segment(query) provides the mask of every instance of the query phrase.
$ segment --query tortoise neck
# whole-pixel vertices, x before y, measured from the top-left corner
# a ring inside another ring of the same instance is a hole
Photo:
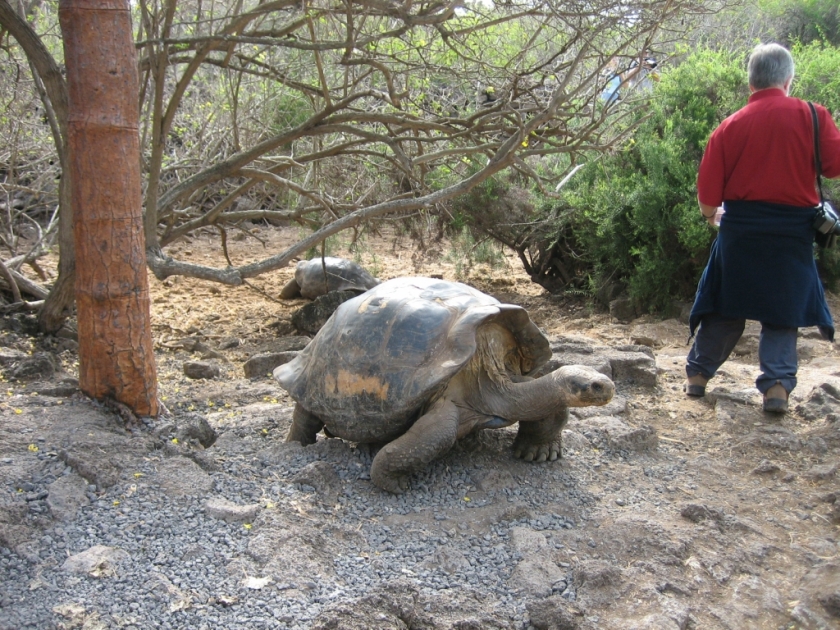
[[[568,406],[569,398],[561,375],[556,372],[536,379],[525,377],[515,377],[516,383],[508,377],[502,379],[490,377],[485,373],[478,375],[477,387],[460,388],[466,394],[464,402],[467,406],[485,415],[501,417],[512,422],[540,420],[557,412],[558,408]]]

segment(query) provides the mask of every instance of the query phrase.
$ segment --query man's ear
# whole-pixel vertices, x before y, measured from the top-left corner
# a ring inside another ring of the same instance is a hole
[[[789,94],[790,88],[794,77],[792,74],[786,81],[784,85],[784,90],[786,94]]]

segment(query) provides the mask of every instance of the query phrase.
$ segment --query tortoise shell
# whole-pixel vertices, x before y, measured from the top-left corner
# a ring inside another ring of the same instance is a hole
[[[329,292],[342,291],[352,291],[363,292],[377,285],[379,281],[357,263],[346,259],[335,257],[317,258],[299,261],[296,266],[294,278],[281,293],[281,298],[286,299],[299,296],[308,299],[314,299]]]
[[[517,344],[519,374],[527,375],[536,371],[552,356],[548,341],[522,307],[501,303],[492,297],[461,283],[414,277],[390,280],[342,304],[306,348],[292,361],[277,368],[273,376],[297,403],[320,419],[331,434],[356,442],[387,442],[405,432],[419,415],[443,392],[452,377],[466,365],[476,351],[476,330],[485,323],[496,322],[511,332]]]

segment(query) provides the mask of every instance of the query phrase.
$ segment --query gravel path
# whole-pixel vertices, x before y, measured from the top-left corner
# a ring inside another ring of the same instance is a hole
[[[13,550],[0,546],[0,629],[53,628],[57,619],[67,627],[104,628],[308,628],[329,605],[367,596],[375,589],[408,578],[420,597],[432,601],[450,590],[469,591],[492,600],[491,612],[504,627],[528,628],[525,599],[506,583],[523,557],[512,541],[512,533],[522,529],[540,532],[554,549],[564,547],[551,534],[576,529],[575,517],[555,513],[554,498],[581,507],[589,501],[563,466],[519,465],[523,483],[480,491],[471,475],[507,453],[514,432],[507,431],[463,445],[414,479],[412,492],[397,497],[382,492],[369,483],[370,450],[329,439],[307,449],[278,442],[284,429],[258,404],[253,414],[243,410],[241,423],[222,432],[211,457],[200,460],[206,470],[180,454],[170,439],[162,449],[121,464],[118,482],[105,490],[83,481],[85,500],[72,519],[46,527],[38,538]],[[79,477],[62,459],[60,446],[41,439],[35,458],[39,463],[28,481],[5,480],[6,492],[24,502],[30,517],[49,513],[50,489],[63,478]],[[576,600],[571,570],[549,586],[569,602]],[[93,548],[103,552],[91,560],[79,555]],[[155,426],[142,429],[151,441]]]
[[[607,407],[580,409],[564,431],[564,460],[541,465],[519,461],[510,452],[516,429],[486,431],[458,442],[449,453],[412,478],[410,491],[397,497],[380,491],[369,480],[371,449],[324,437],[311,447],[283,443],[292,413],[290,401],[267,379],[228,378],[172,384],[172,417],[127,432],[116,414],[81,397],[57,398],[35,384],[9,384],[0,411],[0,629],[223,628],[489,630],[686,630],[702,628],[834,628],[840,616],[840,571],[836,525],[840,520],[840,419],[838,360],[831,349],[801,339],[801,350],[814,356],[803,368],[793,413],[780,420],[761,413],[749,363],[732,362],[714,392],[702,400],[686,399],[680,390],[683,353],[658,353],[657,362],[634,350],[592,349],[579,338],[555,345],[556,359],[576,350],[576,360],[608,364],[618,385],[618,396]]]

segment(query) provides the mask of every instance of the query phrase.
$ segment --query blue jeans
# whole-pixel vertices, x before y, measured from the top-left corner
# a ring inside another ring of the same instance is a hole
[[[729,356],[743,333],[746,319],[727,318],[715,313],[703,316],[692,347],[687,358],[686,372],[688,376],[701,375],[710,380]],[[778,383],[782,385],[788,393],[793,390],[797,382],[798,359],[796,346],[798,329],[776,326],[762,322],[762,328],[759,343],[759,361],[761,374],[756,380],[756,387],[764,394],[769,388]]]

